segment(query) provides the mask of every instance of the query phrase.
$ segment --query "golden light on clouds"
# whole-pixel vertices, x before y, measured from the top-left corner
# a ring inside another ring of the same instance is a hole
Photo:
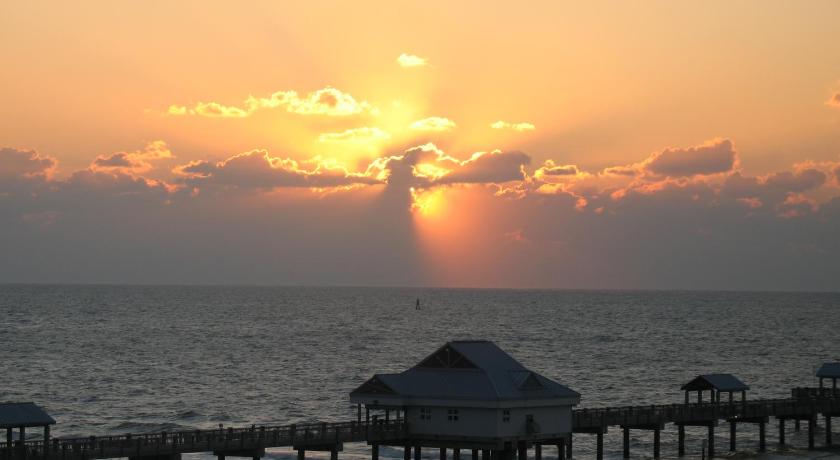
[[[430,190],[419,190],[412,187],[410,190],[412,198],[411,210],[425,218],[436,217],[442,211],[444,196],[444,192],[442,188],[437,188]]]
[[[410,126],[411,129],[419,131],[425,131],[444,132],[453,130],[456,126],[455,122],[447,118],[435,116],[413,122]]]
[[[217,102],[198,102],[190,107],[183,105],[170,105],[166,113],[173,116],[195,115],[207,117],[232,118],[243,118],[251,115],[258,110],[280,108],[292,113],[306,115],[323,115],[340,117],[366,113],[375,116],[379,114],[379,110],[366,101],[358,101],[351,95],[335,88],[327,87],[312,92],[301,98],[296,91],[278,91],[267,97],[259,97],[249,96],[241,107],[224,105]]]
[[[527,131],[531,131],[535,130],[535,125],[531,123],[525,122],[512,123],[500,120],[495,122],[490,125],[491,128],[501,130],[507,129],[519,132]]]
[[[397,57],[397,62],[401,67],[405,68],[420,67],[428,65],[427,59],[415,55],[403,53]]]
[[[376,143],[388,140],[392,137],[388,132],[376,127],[362,127],[349,129],[338,133],[324,133],[319,136],[319,142],[325,143],[336,142],[345,142],[359,144],[363,144]]]

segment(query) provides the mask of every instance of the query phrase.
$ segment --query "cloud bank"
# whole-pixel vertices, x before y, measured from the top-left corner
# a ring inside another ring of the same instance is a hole
[[[798,163],[789,169],[762,175],[745,174],[734,142],[716,138],[695,146],[664,148],[633,164],[590,171],[552,159],[536,165],[528,153],[498,150],[456,156],[428,143],[378,158],[360,170],[317,157],[299,161],[259,149],[232,155],[220,161],[199,160],[179,162],[165,142],[153,141],[141,149],[96,156],[87,169],[61,172],[54,157],[28,149],[0,149],[0,249],[10,263],[0,264],[0,281],[322,284],[508,286],[513,287],[576,287],[810,289],[840,289],[836,275],[840,262],[840,162]],[[430,192],[440,203],[438,214],[419,214],[417,201]]]

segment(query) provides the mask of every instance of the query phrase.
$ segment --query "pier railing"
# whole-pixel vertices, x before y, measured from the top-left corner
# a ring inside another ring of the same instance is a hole
[[[653,426],[669,423],[682,423],[686,424],[724,419],[755,419],[772,416],[779,417],[788,417],[805,416],[818,413],[840,413],[840,397],[804,397],[788,399],[768,399],[713,403],[700,403],[615,407],[595,409],[581,409],[573,411],[573,427],[579,430],[595,429],[610,426]]]
[[[36,441],[16,442],[12,449],[0,448],[0,459],[54,459],[58,460],[132,457],[212,451],[217,452],[235,451],[242,452],[275,447],[288,446],[302,448],[309,446],[334,446],[344,442],[381,441],[405,437],[407,423],[403,420],[373,421],[369,423],[351,422],[297,424],[280,426],[253,426],[246,428],[230,428],[106,436],[78,438],[55,438],[48,442]]]

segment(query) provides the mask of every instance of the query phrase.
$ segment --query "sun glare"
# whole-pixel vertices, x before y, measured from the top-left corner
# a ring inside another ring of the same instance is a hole
[[[418,190],[412,187],[410,190],[412,195],[412,211],[424,217],[430,217],[435,215],[441,210],[443,203],[443,192],[441,189],[429,190]]]

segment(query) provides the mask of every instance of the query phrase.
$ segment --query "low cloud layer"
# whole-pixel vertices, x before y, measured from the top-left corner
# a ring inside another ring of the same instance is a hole
[[[297,160],[259,149],[233,155],[221,161],[182,161],[160,140],[139,149],[96,156],[87,169],[61,172],[54,157],[33,150],[0,149],[0,250],[17,263],[0,265],[1,281],[128,282],[239,282],[283,284],[429,284],[531,287],[741,288],[764,289],[840,289],[835,275],[840,268],[840,161],[796,164],[789,169],[762,175],[745,174],[734,142],[718,138],[695,146],[663,148],[636,163],[589,171],[553,159],[536,164],[526,153],[494,151],[455,156],[430,143],[378,158],[359,171],[325,158]],[[441,202],[439,214],[419,215],[417,201],[428,195]]]
[[[173,116],[185,116],[190,115],[214,118],[244,118],[262,109],[283,109],[288,112],[303,115],[347,116],[365,113],[373,115],[378,114],[378,109],[365,101],[358,101],[351,95],[330,86],[310,93],[305,96],[301,96],[295,91],[278,91],[267,97],[259,97],[249,96],[241,106],[231,105],[226,105],[216,102],[198,102],[192,105],[171,105],[167,110],[167,114]]]

